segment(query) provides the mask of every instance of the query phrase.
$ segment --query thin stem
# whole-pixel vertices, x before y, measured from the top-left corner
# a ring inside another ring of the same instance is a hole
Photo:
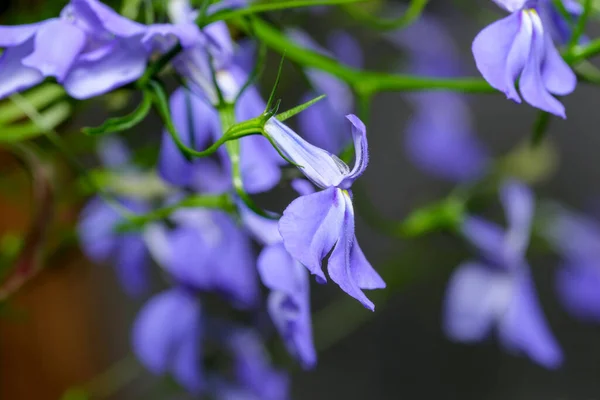
[[[379,30],[393,30],[403,28],[417,20],[430,0],[412,0],[406,10],[400,17],[389,19],[379,18],[367,13],[359,6],[355,4],[350,4],[343,7],[344,10],[353,18],[358,21],[367,25],[372,28]]]
[[[584,32],[592,10],[592,0],[584,0],[583,11],[576,24],[574,28],[569,42],[567,47],[569,51],[575,47],[578,43],[581,37]]]

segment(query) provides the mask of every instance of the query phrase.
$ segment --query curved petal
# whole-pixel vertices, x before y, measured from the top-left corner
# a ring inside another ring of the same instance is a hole
[[[328,260],[327,268],[331,279],[339,285],[341,289],[359,301],[369,310],[374,311],[374,303],[368,299],[361,289],[369,289],[385,287],[385,283],[373,269],[356,243],[354,228],[354,213],[350,197],[348,193],[338,189],[340,200],[345,203],[342,227],[338,240],[332,253]]]
[[[446,335],[453,340],[465,342],[481,341],[487,336],[502,314],[509,306],[513,289],[513,284],[509,275],[496,272],[484,265],[471,262],[467,262],[458,267],[450,279],[445,296],[443,325]]]
[[[593,259],[583,263],[568,262],[557,271],[556,278],[556,287],[559,298],[566,309],[573,315],[583,320],[588,320],[596,322],[600,321],[600,269],[598,263],[598,259]]]
[[[280,243],[264,248],[259,257],[257,265],[263,283],[272,290],[268,300],[269,313],[283,340],[289,352],[301,361],[304,368],[312,368],[316,362],[316,353],[313,342],[309,298],[309,290],[308,273],[305,268],[288,254],[282,243]]]
[[[282,238],[278,228],[278,221],[276,221],[262,217],[249,209],[241,201],[239,207],[241,219],[246,227],[258,242],[265,246],[267,246],[281,242]]]
[[[218,125],[216,112],[213,108],[196,95],[181,87],[171,94],[170,107],[173,123],[184,144],[197,150],[205,148],[210,139],[210,133]],[[187,186],[191,183],[193,176],[194,162],[185,158],[168,133],[164,131],[160,152],[158,166],[159,173],[164,180],[176,186]]]
[[[118,238],[119,242],[119,248],[117,254],[115,268],[121,284],[130,296],[140,296],[148,291],[150,284],[148,277],[149,258],[145,243],[140,234],[128,234]]]
[[[341,183],[350,171],[347,165],[336,156],[307,142],[299,136],[287,126],[275,118],[270,118],[265,125],[265,131],[279,148],[281,152],[294,162],[299,165],[302,173],[309,179],[318,186],[322,188],[326,188],[336,186]]]
[[[132,338],[133,350],[141,363],[153,373],[161,375],[173,371],[180,382],[191,389],[195,389],[202,377],[199,347],[191,344],[196,341],[200,344],[201,312],[200,305],[194,297],[184,290],[172,289],[154,296],[150,299],[139,313],[132,330]],[[196,354],[188,354],[189,350],[197,351]],[[191,381],[190,376],[197,378]]]
[[[34,36],[39,29],[49,22],[56,21],[56,19],[52,19],[44,21],[38,23],[12,26],[0,26],[0,47],[4,47],[6,48],[18,46],[24,43]]]
[[[498,263],[504,266],[505,262],[505,232],[497,225],[475,216],[467,216],[464,221],[461,230],[462,234],[487,258],[491,261]]]
[[[113,228],[121,219],[117,212],[102,200],[98,198],[91,199],[81,213],[77,229],[78,237],[84,253],[90,258],[97,262],[106,262],[114,253],[117,247],[118,240]]]
[[[506,62],[506,70],[505,81],[506,87],[505,92],[508,98],[520,103],[521,99],[515,88],[515,82],[520,75],[531,56],[531,52],[534,51],[533,44],[533,29],[532,12],[528,10],[517,13],[520,18],[520,26],[507,57]]]
[[[315,193],[315,189],[313,185],[308,181],[304,179],[300,179],[298,178],[291,181],[291,185],[294,190],[301,196],[309,195],[310,194]]]
[[[534,30],[531,53],[523,71],[519,83],[519,88],[522,96],[527,102],[533,106],[566,119],[564,107],[559,101],[550,94],[545,86],[541,73],[543,59],[545,50],[543,29],[540,21],[536,14],[531,16],[534,26]]]
[[[543,58],[544,60],[541,73],[544,84],[548,91],[557,95],[566,95],[574,91],[577,83],[577,79],[576,76],[569,65],[564,60],[558,52],[550,36],[546,35],[543,40],[544,40],[545,53]]]
[[[319,282],[325,282],[326,279],[321,267],[322,261],[331,250],[342,235],[343,223],[346,205],[341,190],[334,188],[330,188],[319,192],[297,198],[285,210],[279,222],[279,230],[283,239],[286,250],[297,260],[307,267],[312,274],[316,275]]]
[[[129,37],[142,34],[145,32],[146,27],[143,25],[126,18],[121,15],[108,6],[97,0],[71,0],[70,4],[74,12],[77,17],[86,19],[93,16],[98,21],[91,21],[93,26],[99,21],[103,28],[114,35],[124,37]]]
[[[482,30],[475,38],[472,45],[472,50],[477,67],[483,76],[490,85],[499,90],[507,93],[511,88],[506,86],[507,60],[516,36],[520,29],[521,19],[520,13],[515,13],[490,25]]]
[[[532,280],[528,271],[523,271],[516,279],[513,296],[508,309],[502,319],[499,328],[499,333],[502,343],[510,350],[524,353],[537,363],[548,368],[557,368],[562,362],[562,352],[546,322],[541,308],[537,300]]]
[[[0,83],[0,99],[8,96],[14,93],[34,86],[44,80],[44,76],[41,72],[34,68],[27,67],[22,65],[21,60],[33,51],[33,41],[28,41],[23,44],[16,47],[7,48],[0,56]]]
[[[366,168],[369,160],[368,151],[368,146],[366,132],[366,128],[363,122],[358,117],[353,114],[350,114],[345,117],[352,123],[352,135],[354,143],[355,157],[354,166],[343,181],[339,186],[346,189],[349,189],[353,182],[362,175]]]
[[[146,67],[148,57],[142,46],[135,40],[119,42],[115,49],[105,57],[99,60],[93,62],[89,61],[80,61],[75,64],[70,72],[67,76],[64,82],[65,89],[69,95],[77,99],[85,99],[103,94],[134,81],[143,75]]]
[[[507,249],[513,257],[523,259],[529,242],[531,227],[534,211],[534,201],[533,194],[527,186],[517,181],[508,181],[501,186],[500,193],[500,198],[506,214],[508,227],[506,233],[506,243]]]
[[[87,40],[85,33],[74,25],[66,21],[60,20],[55,20],[46,23],[39,29],[35,37],[34,44],[34,51],[22,60],[23,65],[39,70],[45,76],[51,76],[56,78],[58,82],[62,82],[69,72],[71,67],[80,53],[83,49]]]

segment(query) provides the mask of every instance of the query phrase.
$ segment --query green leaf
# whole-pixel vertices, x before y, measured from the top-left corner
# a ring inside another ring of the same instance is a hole
[[[40,136],[55,128],[69,118],[72,110],[71,105],[66,101],[54,105],[40,113],[40,118],[35,121],[31,121],[24,123],[1,127],[0,125],[0,143],[12,143],[30,139]]]
[[[309,101],[277,115],[277,119],[282,122],[290,118],[303,111],[314,104],[318,102],[326,97],[326,95],[321,95]]]
[[[69,389],[64,393],[60,399],[61,400],[89,400],[92,398],[89,394],[85,389],[79,388],[74,387]]]
[[[125,116],[107,119],[101,126],[83,128],[82,131],[89,135],[99,135],[123,131],[130,129],[142,122],[149,112],[152,106],[152,98],[150,93],[145,91],[142,101],[138,107],[131,113]]]
[[[464,218],[465,206],[463,201],[459,199],[451,197],[440,202],[435,203],[415,211],[410,214],[399,227],[400,233],[407,237],[418,237],[436,231],[442,231],[447,230],[454,231],[458,230]]]

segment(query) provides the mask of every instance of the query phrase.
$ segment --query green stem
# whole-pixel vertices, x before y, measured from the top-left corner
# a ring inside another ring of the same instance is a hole
[[[310,50],[300,47],[267,22],[254,18],[251,23],[241,19],[235,20],[235,25],[248,34],[253,34],[262,42],[274,50],[305,67],[315,68],[331,74],[350,85],[357,94],[367,96],[386,91],[446,90],[476,93],[492,93],[496,91],[482,78],[463,78],[449,79],[422,77],[399,74],[365,71],[340,64],[336,60]]]
[[[270,0],[261,2],[254,3],[246,7],[230,10],[232,9],[226,9],[218,12],[206,18],[202,21],[201,26],[205,26],[217,21],[224,21],[236,18],[255,14],[259,13],[286,9],[308,7],[314,6],[333,5],[355,3],[367,0],[282,0]]]
[[[579,18],[574,28],[569,42],[567,47],[569,51],[575,47],[578,44],[579,40],[584,32],[589,18],[591,14],[592,8],[592,0],[584,0],[583,12]]]
[[[360,6],[353,4],[346,5],[343,8],[351,17],[358,21],[367,25],[372,28],[380,30],[393,30],[403,28],[414,22],[422,13],[429,0],[412,0],[404,13],[400,17],[392,19],[387,19],[379,18],[367,13]]]

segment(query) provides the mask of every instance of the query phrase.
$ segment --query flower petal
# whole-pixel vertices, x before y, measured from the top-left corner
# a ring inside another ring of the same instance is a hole
[[[573,262],[567,262],[557,271],[556,278],[556,288],[560,299],[565,308],[573,315],[583,320],[600,321],[600,276],[598,263],[598,259],[591,259],[587,263],[581,262],[577,263]]]
[[[345,203],[342,227],[338,240],[332,253],[328,260],[327,268],[331,279],[339,285],[341,289],[359,301],[368,309],[374,311],[374,303],[368,299],[361,289],[371,289],[385,287],[385,283],[373,269],[358,246],[355,246],[356,242],[354,228],[354,213],[350,197],[348,193],[338,189],[339,200]]]
[[[487,258],[491,261],[504,265],[505,261],[505,232],[497,225],[475,216],[467,216],[464,221],[461,230],[464,236]]]
[[[117,36],[126,37],[130,37],[144,33],[146,27],[143,25],[126,18],[121,15],[108,6],[97,0],[71,0],[70,5],[73,9],[73,11],[78,17],[85,16],[90,17],[93,15],[101,24],[105,30]]]
[[[128,295],[136,297],[142,295],[148,291],[150,284],[148,277],[149,257],[144,240],[139,234],[128,234],[118,237],[119,247],[117,254],[115,268],[121,284],[126,291]]]
[[[524,271],[516,279],[513,296],[509,307],[502,319],[499,329],[500,338],[503,344],[510,350],[526,353],[534,361],[548,368],[557,368],[562,362],[562,352],[546,322],[541,308],[536,297],[532,279],[528,271]]]
[[[0,56],[0,71],[3,71],[0,75],[0,99],[22,90],[30,88],[43,81],[44,77],[41,72],[34,68],[23,66],[21,62],[22,58],[29,54],[33,51],[33,41],[29,41],[16,47],[12,47],[6,48]]]
[[[283,239],[286,250],[297,260],[307,267],[312,274],[316,275],[318,281],[325,283],[326,279],[321,267],[322,261],[332,249],[342,234],[344,214],[346,205],[341,190],[334,188],[330,188],[319,192],[297,198],[286,208],[279,222],[279,230]]]
[[[491,329],[509,305],[512,292],[512,281],[507,274],[495,272],[487,266],[472,262],[467,262],[458,267],[450,279],[447,289],[445,299],[443,324],[446,335],[453,340],[465,342],[481,341],[488,335]]]
[[[510,12],[513,12],[518,10],[523,9],[529,0],[492,0],[501,7]]]
[[[44,21],[38,23],[12,26],[0,26],[0,47],[6,48],[18,46],[24,43],[34,36],[39,29],[49,22],[55,21],[57,19],[52,19]]]
[[[520,103],[521,99],[515,88],[515,83],[531,56],[531,52],[534,51],[533,44],[533,32],[532,11],[522,11],[518,13],[520,20],[520,26],[506,59],[506,68],[505,81],[506,89],[504,90],[508,98]]]
[[[519,31],[521,23],[521,18],[520,13],[515,13],[507,17],[491,24],[480,32],[473,41],[472,50],[476,63],[477,67],[485,79],[490,85],[499,90],[508,93],[514,86],[514,81],[511,85],[507,86],[506,82],[507,68],[507,60],[516,36]]]
[[[519,83],[519,89],[524,100],[533,106],[566,119],[564,107],[560,102],[549,93],[541,74],[543,58],[545,51],[545,36],[538,16],[529,12],[534,25],[534,30],[531,53],[523,71]]]
[[[564,60],[557,50],[550,36],[546,35],[544,38],[544,44],[545,48],[544,61],[542,68],[542,79],[546,88],[548,91],[557,95],[566,95],[574,91],[577,83],[577,79],[576,76],[569,65]]]
[[[210,132],[218,127],[216,111],[200,98],[182,87],[176,90],[170,98],[170,107],[174,125],[184,144],[197,150],[205,148],[210,139]],[[160,151],[158,168],[160,176],[166,181],[177,186],[187,186],[192,182],[194,165],[194,161],[190,161],[185,158],[168,133],[164,132]]]
[[[23,65],[29,67],[38,69],[45,76],[51,76],[56,78],[59,83],[64,80],[77,57],[83,49],[87,40],[85,33],[74,25],[66,21],[57,19],[46,23],[40,27],[35,37],[34,44],[34,51],[22,60]]]
[[[301,166],[300,170],[305,176],[318,186],[322,188],[326,188],[339,185],[350,172],[348,166],[344,163],[336,156],[307,142],[299,136],[287,126],[275,118],[270,118],[265,125],[265,130],[283,154],[297,164]]]
[[[506,243],[507,249],[516,258],[524,258],[524,254],[529,243],[530,234],[534,211],[534,203],[533,194],[527,186],[517,181],[508,181],[501,186],[500,194],[500,198],[506,214],[508,227],[506,233]]]
[[[139,314],[134,324],[132,332],[133,351],[143,365],[153,373],[161,375],[171,371],[175,372],[179,382],[194,390],[202,377],[199,347],[191,345],[191,341],[200,342],[201,312],[200,306],[196,299],[188,293],[179,289],[172,289],[154,296],[146,304]],[[182,350],[194,350],[198,353],[186,356],[187,352]],[[191,371],[196,379],[190,381]],[[187,364],[185,368],[180,364]]]
[[[364,65],[364,57],[361,46],[354,37],[345,31],[338,30],[330,33],[327,38],[328,47],[334,54],[339,61],[353,68],[362,68]]]
[[[79,240],[84,252],[88,257],[97,262],[106,262],[114,253],[117,247],[117,237],[114,231],[114,227],[121,219],[117,212],[102,200],[99,198],[93,198],[85,207],[81,213],[77,229]]]
[[[103,58],[94,62],[88,61],[80,61],[76,63],[64,81],[64,85],[65,89],[69,95],[77,99],[85,99],[103,94],[124,85],[132,82],[141,77],[145,70],[148,57],[144,49],[137,40],[133,39],[129,41],[120,41],[113,51]]]

